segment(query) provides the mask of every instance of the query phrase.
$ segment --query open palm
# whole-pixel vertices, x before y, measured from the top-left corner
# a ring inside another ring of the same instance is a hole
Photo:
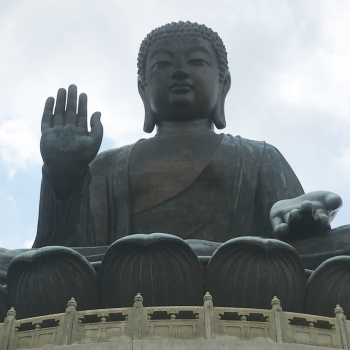
[[[46,102],[42,119],[41,128],[42,133],[40,145],[41,154],[48,174],[54,184],[61,179],[65,179],[70,178],[73,182],[80,177],[86,170],[89,164],[95,157],[101,145],[103,134],[103,128],[100,120],[101,112],[95,112],[91,118],[91,131],[89,132],[87,126],[87,96],[83,92],[79,97],[78,112],[77,109],[77,86],[71,85],[68,90],[68,96],[66,104],[66,89],[59,89],[57,96],[55,109],[53,113],[54,101],[54,97],[49,97]]]
[[[292,199],[281,200],[273,205],[270,212],[270,220],[273,230],[274,237],[286,240],[295,240],[309,237],[317,235],[331,228],[330,224],[342,205],[341,197],[334,193],[325,191],[314,191]]]

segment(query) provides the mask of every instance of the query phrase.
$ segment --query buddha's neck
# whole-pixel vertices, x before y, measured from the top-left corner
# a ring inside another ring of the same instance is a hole
[[[213,126],[212,122],[207,119],[197,119],[192,121],[182,122],[172,122],[168,121],[164,122],[157,126],[157,131],[156,136],[167,136],[183,134],[193,134],[214,133]]]

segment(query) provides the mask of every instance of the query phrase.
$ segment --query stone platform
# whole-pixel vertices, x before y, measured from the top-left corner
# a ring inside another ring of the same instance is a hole
[[[283,311],[279,300],[275,297],[271,302],[272,306],[271,310],[242,308],[214,307],[211,296],[207,293],[204,297],[204,306],[144,307],[142,295],[137,294],[133,307],[128,308],[102,309],[78,311],[75,299],[69,301],[65,313],[41,316],[27,319],[16,320],[15,309],[10,309],[4,323],[0,324],[0,350],[31,349],[35,348],[57,350],[110,350],[114,349],[129,350],[148,350],[179,349],[207,350],[215,348],[220,349],[322,349],[332,348],[348,349],[350,344],[350,322],[346,318],[340,305],[335,308],[335,317],[331,318]]]

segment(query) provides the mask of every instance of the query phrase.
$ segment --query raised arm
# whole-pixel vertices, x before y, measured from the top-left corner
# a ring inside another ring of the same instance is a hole
[[[79,96],[79,103],[77,112],[77,89],[75,85],[71,85],[68,90],[68,98],[66,104],[66,90],[61,88],[58,92],[54,111],[54,99],[50,96],[46,102],[41,126],[42,134],[40,146],[42,157],[44,162],[41,189],[37,235],[33,247],[37,248],[51,245],[74,246],[89,246],[95,244],[94,237],[89,234],[90,212],[90,189],[91,173],[89,167],[90,162],[95,158],[101,144],[103,133],[103,129],[100,119],[100,112],[95,112],[91,118],[91,131],[89,132],[87,126],[87,97],[84,93]]]
[[[100,121],[101,113],[96,111],[91,118],[91,131],[89,132],[87,126],[87,96],[83,92],[79,97],[78,112],[77,109],[77,87],[71,84],[68,89],[68,96],[66,104],[66,90],[62,88],[58,90],[54,113],[54,97],[49,97],[46,102],[42,119],[41,128],[42,133],[40,145],[41,154],[44,162],[43,170],[48,177],[55,191],[57,198],[61,200],[67,200],[70,196],[75,186],[83,176],[87,170],[90,162],[96,157],[102,141],[103,133],[103,128]]]

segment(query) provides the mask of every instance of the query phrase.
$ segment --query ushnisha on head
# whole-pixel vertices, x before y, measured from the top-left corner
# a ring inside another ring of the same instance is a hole
[[[226,48],[217,33],[203,25],[195,23],[181,21],[176,23],[167,24],[152,31],[143,41],[140,48],[138,59],[138,88],[145,107],[145,115],[144,132],[152,132],[154,126],[166,121],[177,121],[181,122],[205,118],[210,120],[219,130],[226,126],[224,111],[225,98],[230,87],[231,80],[228,65]]]

